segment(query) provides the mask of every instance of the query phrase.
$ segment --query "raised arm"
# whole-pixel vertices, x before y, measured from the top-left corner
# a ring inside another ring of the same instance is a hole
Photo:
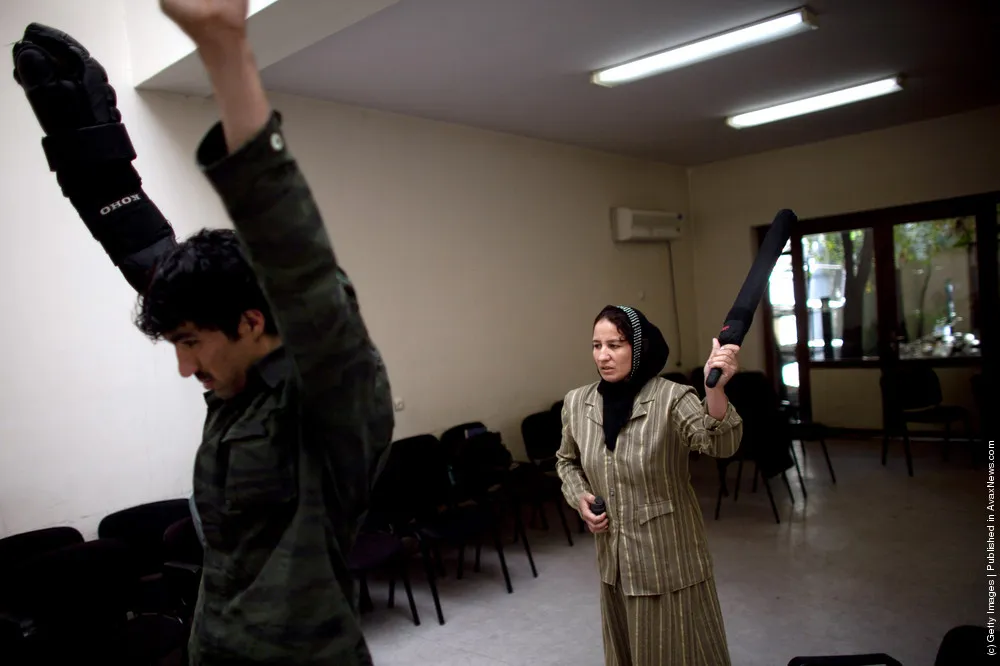
[[[741,442],[743,429],[742,420],[726,396],[725,387],[739,368],[738,356],[740,347],[733,345],[720,345],[718,339],[713,339],[712,351],[704,367],[704,374],[707,378],[713,368],[720,368],[722,375],[714,388],[706,388],[706,397],[703,402],[699,400],[693,387],[687,387],[669,408],[674,428],[681,434],[682,441],[692,449],[713,457],[726,458],[735,454]]]
[[[718,458],[728,458],[735,454],[741,442],[743,426],[742,420],[731,403],[727,402],[723,418],[719,419],[711,415],[707,401],[701,401],[693,387],[687,387],[670,407],[673,427],[680,433],[681,441],[693,450]]]
[[[306,432],[314,434],[318,452],[328,458],[343,512],[356,519],[365,509],[374,474],[392,436],[393,416],[388,381],[384,367],[361,316],[353,287],[339,266],[311,191],[285,143],[280,118],[269,106],[245,33],[247,0],[161,0],[162,9],[195,41],[213,86],[222,121],[206,135],[198,151],[198,160],[226,207],[273,312],[282,342],[293,360],[298,374]]]
[[[55,174],[64,196],[68,198],[95,239],[100,242],[109,257],[136,291],[143,293],[159,257],[177,246],[173,229],[143,190],[141,178],[132,164],[136,154],[117,106],[117,96],[102,65],[74,38],[54,28],[32,22],[12,49],[15,81],[22,87],[45,135],[42,146],[50,168]]]

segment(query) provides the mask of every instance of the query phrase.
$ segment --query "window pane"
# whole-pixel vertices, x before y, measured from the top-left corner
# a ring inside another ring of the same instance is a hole
[[[878,341],[874,257],[874,235],[872,229],[856,229],[847,231],[808,235],[802,238],[804,267],[806,283],[810,358],[815,361],[845,359],[877,358]]]
[[[898,300],[898,316],[897,333],[901,358],[979,356],[979,311],[975,219],[967,217],[896,225],[893,229]]]

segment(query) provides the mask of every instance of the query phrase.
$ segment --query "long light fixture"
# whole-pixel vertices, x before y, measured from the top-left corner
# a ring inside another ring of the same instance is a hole
[[[893,93],[902,90],[902,83],[899,75],[889,78],[783,104],[737,115],[727,118],[727,124],[736,129],[746,128],[832,108]]]
[[[651,76],[785,37],[816,28],[815,18],[806,7],[681,46],[647,56],[619,65],[595,72],[592,76],[592,83],[606,87],[611,87]]]

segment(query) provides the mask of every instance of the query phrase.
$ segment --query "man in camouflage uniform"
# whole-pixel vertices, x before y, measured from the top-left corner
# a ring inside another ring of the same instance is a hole
[[[212,81],[222,120],[205,137],[197,152],[198,163],[227,208],[236,232],[206,230],[179,244],[159,211],[146,199],[130,162],[134,157],[103,70],[73,38],[33,23],[15,48],[15,73],[47,135],[42,144],[63,190],[106,251],[140,295],[137,326],[152,338],[169,340],[176,348],[180,374],[199,378],[206,389],[208,413],[194,471],[194,499],[205,545],[202,582],[189,645],[190,664],[305,664],[349,666],[373,663],[359,625],[347,558],[392,435],[393,417],[387,373],[362,319],[354,289],[340,268],[310,190],[285,144],[280,118],[268,105],[246,38],[247,0],[162,0],[161,7],[195,42]]]

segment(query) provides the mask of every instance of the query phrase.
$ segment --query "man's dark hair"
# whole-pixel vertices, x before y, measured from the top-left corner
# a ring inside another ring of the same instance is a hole
[[[278,333],[268,303],[234,232],[230,230],[204,229],[183,242],[159,261],[146,292],[139,301],[135,322],[138,328],[151,339],[158,341],[187,322],[201,329],[220,331],[236,340],[242,315],[249,310],[259,310],[265,316],[265,331],[273,335]]]
[[[633,340],[633,331],[631,323],[627,314],[619,308],[611,305],[608,305],[598,314],[594,321],[594,325],[603,320],[607,320],[616,326],[619,332],[630,345]]]

